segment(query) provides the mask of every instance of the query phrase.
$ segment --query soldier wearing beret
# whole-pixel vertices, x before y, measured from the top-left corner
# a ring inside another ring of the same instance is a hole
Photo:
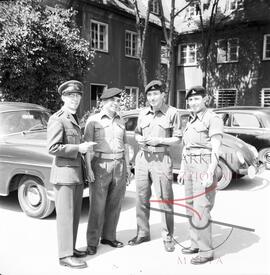
[[[218,115],[207,109],[206,105],[208,98],[205,89],[200,86],[196,86],[189,89],[186,95],[186,99],[191,111],[189,120],[183,133],[183,140],[184,146],[182,154],[181,168],[178,177],[178,182],[184,182],[186,198],[191,198],[186,202],[189,206],[186,213],[191,216],[190,221],[190,239],[191,243],[190,247],[181,249],[183,254],[199,254],[190,260],[192,264],[202,264],[207,262],[213,260],[214,255],[212,243],[210,216],[210,212],[214,204],[215,192],[217,181],[216,169],[218,164],[219,154],[223,132],[223,121]],[[203,195],[197,196],[199,194]]]
[[[90,256],[96,254],[98,244],[100,239],[102,244],[117,248],[123,247],[123,243],[116,239],[116,230],[119,218],[121,208],[121,204],[125,193],[127,176],[130,172],[127,144],[126,133],[124,122],[120,117],[118,113],[120,109],[120,95],[122,91],[116,88],[104,89],[101,98],[102,102],[102,109],[100,113],[90,116],[86,123],[85,132],[85,141],[93,141],[97,143],[94,147],[94,157],[87,153],[87,168],[90,180],[90,208],[87,232],[87,252]]]
[[[59,260],[59,264],[73,268],[83,268],[87,267],[87,263],[76,258],[86,256],[86,253],[75,249],[76,240],[81,210],[84,182],[83,163],[82,155],[92,148],[92,143],[82,142],[81,131],[77,118],[76,112],[81,100],[83,89],[83,84],[75,80],[71,80],[62,84],[58,89],[58,91],[64,104],[60,110],[51,116],[48,123],[47,136],[48,147],[49,153],[54,156],[51,172],[51,181],[54,185],[56,213]]]
[[[169,202],[173,200],[172,179],[172,161],[169,150],[169,146],[179,142],[181,136],[179,115],[176,108],[169,106],[165,104],[165,95],[164,86],[162,82],[158,80],[152,80],[145,88],[147,100],[150,106],[143,109],[139,114],[137,126],[135,130],[135,140],[139,143],[140,149],[136,157],[135,164],[135,177],[137,194],[136,203],[137,229],[137,235],[129,241],[129,245],[137,245],[150,240],[150,231],[149,224],[151,188],[152,183],[154,186],[155,192],[157,199],[161,201],[159,207],[167,212],[173,212],[173,204]],[[174,229],[174,217],[172,214],[162,213],[162,235],[164,247],[167,252],[174,251],[173,233]]]

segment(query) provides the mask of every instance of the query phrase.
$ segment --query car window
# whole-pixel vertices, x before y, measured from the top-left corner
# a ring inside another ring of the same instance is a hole
[[[184,129],[185,128],[188,121],[189,115],[190,114],[184,114],[186,115],[181,115],[181,129]]]
[[[16,111],[6,112],[0,113],[0,135],[5,135],[12,134],[24,131],[31,131],[45,129],[47,126],[47,124],[50,114],[44,111],[34,110],[23,110],[21,111]]]
[[[239,127],[254,128],[259,128],[261,127],[260,123],[255,115],[243,113],[237,113],[232,115],[232,126],[235,127]]]
[[[223,120],[224,126],[229,126],[229,114],[227,113],[217,113],[218,116]]]
[[[134,131],[137,125],[137,122],[138,118],[136,117],[128,117],[130,118],[125,118],[126,122],[125,123],[125,127],[127,131]]]

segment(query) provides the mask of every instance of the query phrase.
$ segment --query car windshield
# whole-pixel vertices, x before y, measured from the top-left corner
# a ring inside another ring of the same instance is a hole
[[[48,112],[40,110],[21,110],[17,111],[11,111],[0,113],[0,136],[6,135],[13,134],[26,131],[35,131],[42,130],[47,128],[47,123],[50,115]]]

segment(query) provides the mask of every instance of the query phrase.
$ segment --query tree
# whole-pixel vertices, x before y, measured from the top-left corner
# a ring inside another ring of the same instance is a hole
[[[53,110],[59,109],[59,97],[56,92],[58,85],[65,80],[74,79],[82,80],[83,76],[90,68],[93,57],[93,53],[90,49],[89,42],[80,37],[80,33],[75,21],[76,12],[72,9],[66,9],[54,8],[43,5],[40,0],[16,0],[18,1],[4,2],[0,2],[0,16],[1,20],[0,39],[0,70],[2,78],[0,83],[4,99],[12,101],[25,101],[40,104]]]

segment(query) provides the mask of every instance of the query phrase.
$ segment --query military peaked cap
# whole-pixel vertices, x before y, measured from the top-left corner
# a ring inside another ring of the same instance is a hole
[[[145,87],[145,93],[149,92],[147,91],[156,90],[160,90],[162,93],[164,90],[164,85],[162,81],[158,80],[152,80],[152,81],[148,83]]]
[[[63,95],[73,93],[78,93],[83,94],[83,88],[84,88],[82,83],[76,80],[69,80],[60,85],[58,89],[58,93],[61,95]]]
[[[115,88],[105,88],[100,98],[101,99],[108,99],[116,96],[120,96],[120,95],[122,91],[121,89]]]
[[[190,96],[201,95],[203,98],[206,94],[206,91],[204,87],[200,86],[194,86],[190,88],[187,92],[185,97],[187,100]]]

